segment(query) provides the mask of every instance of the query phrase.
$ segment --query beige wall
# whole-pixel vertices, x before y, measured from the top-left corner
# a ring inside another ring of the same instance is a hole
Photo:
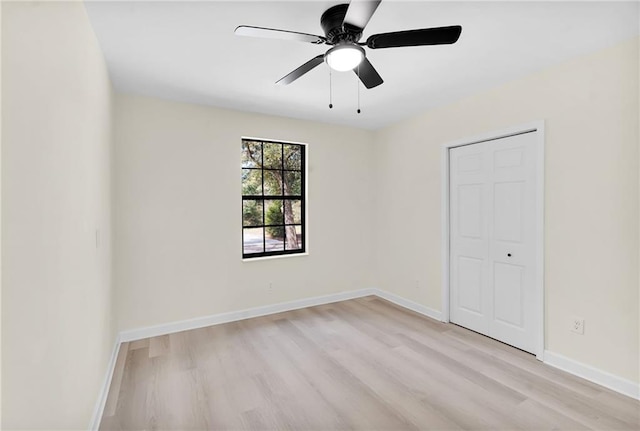
[[[458,139],[541,119],[546,120],[545,241],[546,349],[636,382],[639,378],[638,342],[639,338],[639,225],[638,39],[577,59],[424,114],[380,131],[376,137],[377,206],[379,243],[376,262],[380,287],[437,310],[441,309],[441,144]],[[569,319],[573,315],[586,318],[584,336],[569,332]]]
[[[87,429],[114,342],[110,316],[110,170],[111,88],[103,58],[81,2],[53,3],[3,2],[2,7],[2,201],[2,395],[2,429]],[[100,229],[100,246],[96,248],[95,229]]]
[[[115,280],[119,329],[129,329],[229,311],[363,288],[371,287],[373,186],[373,146],[370,132],[343,127],[131,96],[117,95],[116,102],[115,162]],[[241,259],[241,216],[240,151],[242,135],[308,143],[308,165],[309,255],[243,263]]]

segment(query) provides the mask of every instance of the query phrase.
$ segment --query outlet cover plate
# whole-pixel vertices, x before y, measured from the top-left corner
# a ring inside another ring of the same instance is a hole
[[[585,322],[583,318],[575,316],[574,315],[571,319],[570,330],[575,333],[582,335],[584,334],[584,328]]]

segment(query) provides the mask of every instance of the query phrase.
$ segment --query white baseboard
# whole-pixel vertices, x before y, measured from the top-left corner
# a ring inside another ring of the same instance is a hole
[[[188,330],[226,323],[293,310],[372,295],[376,295],[376,289],[360,289],[362,290],[351,291],[315,297],[241,310],[201,317],[142,328],[124,331],[120,332],[120,342],[126,342]]]
[[[93,431],[97,431],[99,427],[106,403],[108,394],[118,355],[121,343],[119,335],[117,335],[112,352],[103,384],[102,384],[90,423],[89,430]]]
[[[384,299],[403,307],[439,321],[442,321],[442,314],[440,311],[427,307],[394,294],[380,289],[373,289],[374,294]]]
[[[640,400],[640,384],[623,378],[566,357],[557,353],[545,349],[544,356],[544,363],[595,383],[632,398]]]

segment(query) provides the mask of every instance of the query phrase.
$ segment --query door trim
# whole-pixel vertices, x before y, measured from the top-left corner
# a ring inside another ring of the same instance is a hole
[[[534,122],[518,125],[502,130],[482,134],[477,136],[460,139],[442,145],[441,154],[441,243],[442,265],[442,321],[448,323],[450,315],[450,228],[449,224],[450,218],[449,210],[450,198],[450,176],[449,172],[450,160],[449,151],[453,148],[480,143],[530,132],[535,132],[537,136],[536,143],[536,182],[536,258],[537,264],[535,272],[536,304],[536,313],[538,317],[537,328],[536,357],[539,361],[544,361],[544,337],[545,333],[544,304],[544,168],[544,144],[545,140],[544,119]]]

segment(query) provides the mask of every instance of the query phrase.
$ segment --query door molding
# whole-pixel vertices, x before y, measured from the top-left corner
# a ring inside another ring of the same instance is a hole
[[[450,161],[450,149],[499,139],[531,132],[536,132],[536,187],[536,259],[535,282],[536,312],[538,316],[537,328],[536,357],[539,361],[544,361],[544,337],[545,333],[544,304],[544,152],[545,133],[544,120],[514,126],[506,129],[486,133],[453,141],[442,145],[441,154],[441,248],[442,260],[442,321],[448,323],[450,315],[450,212],[450,175],[449,171]]]

